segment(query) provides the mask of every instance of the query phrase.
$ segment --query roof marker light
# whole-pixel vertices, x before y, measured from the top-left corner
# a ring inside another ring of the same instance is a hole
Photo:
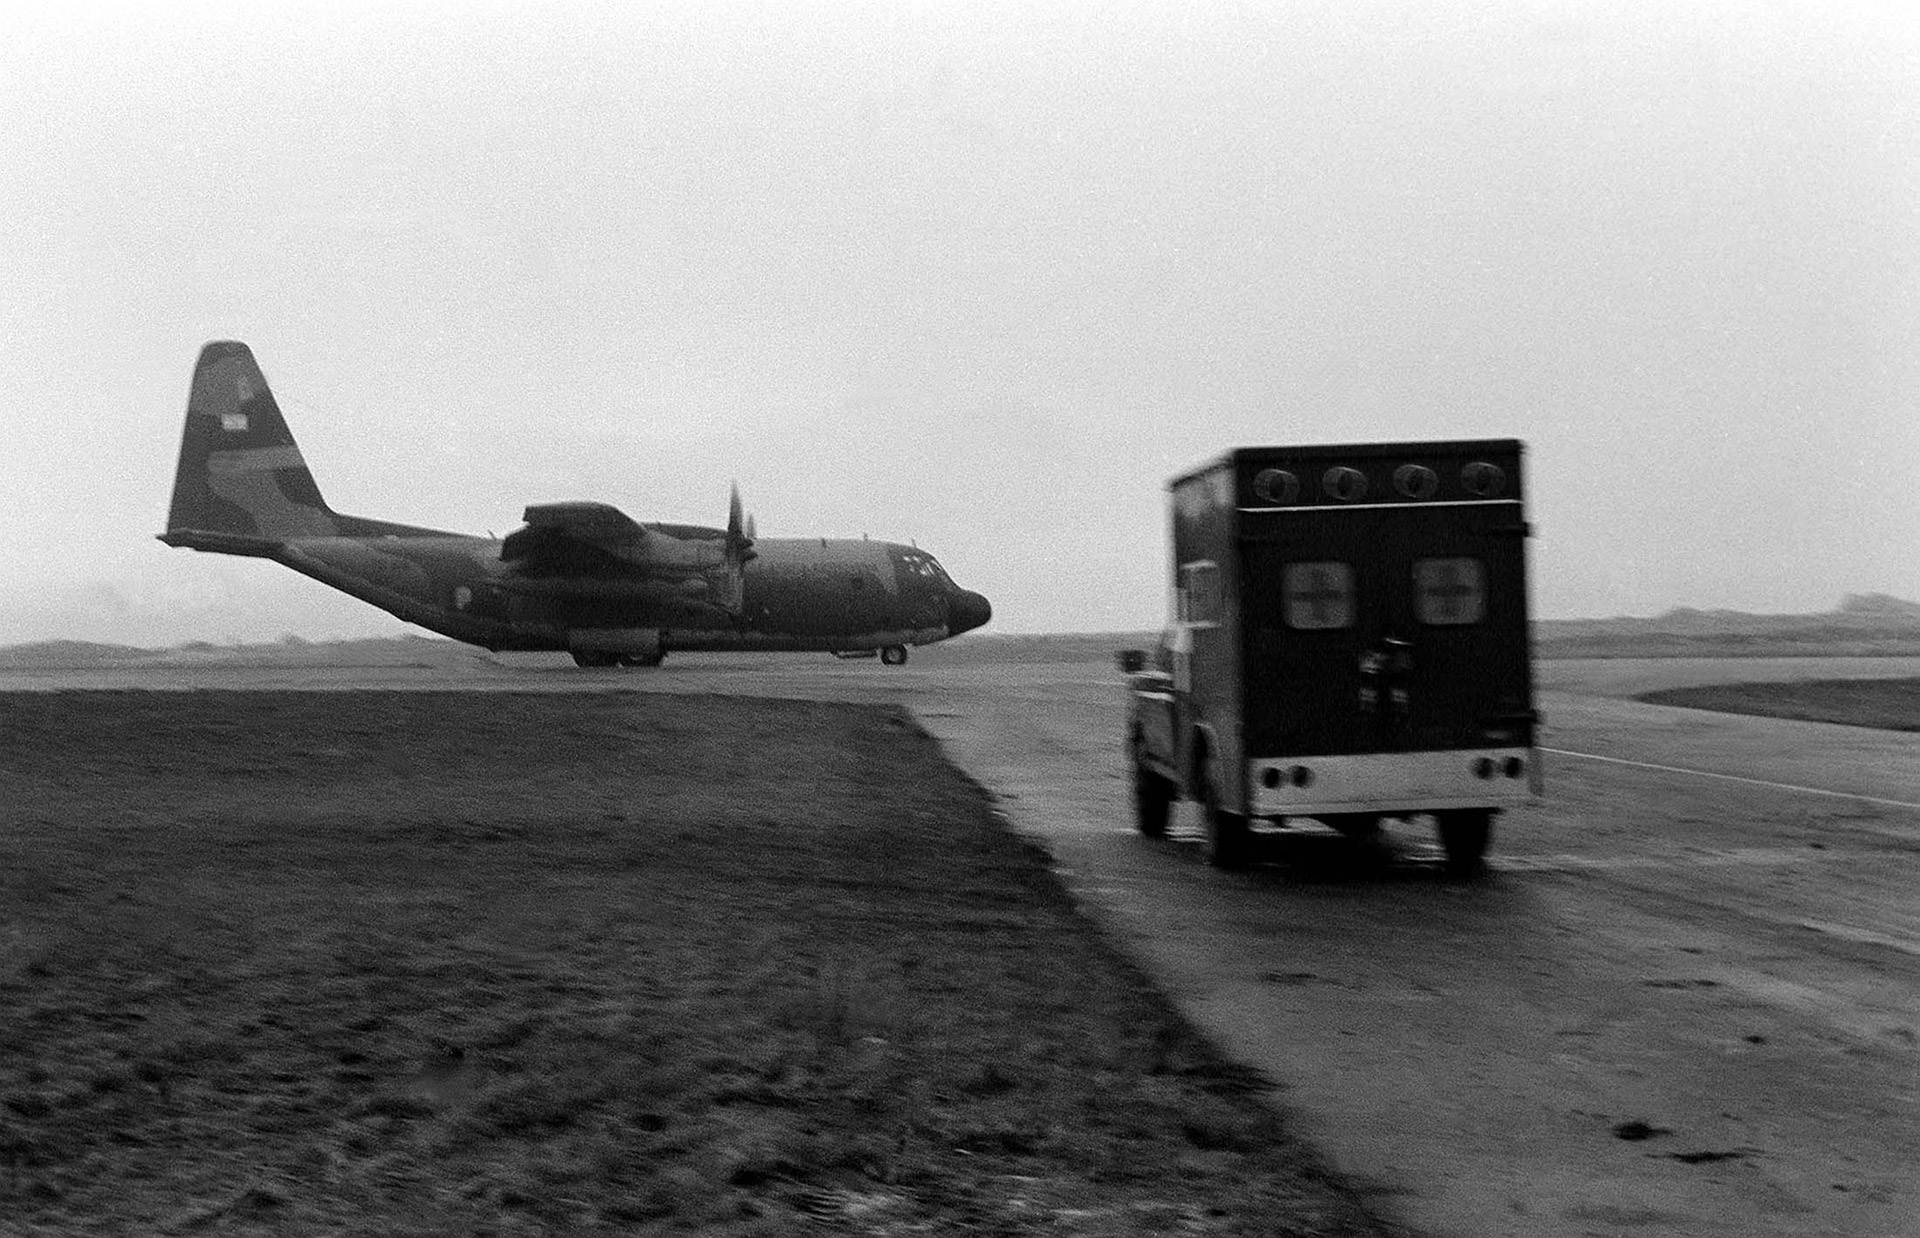
[[[1420,500],[1431,498],[1439,489],[1439,479],[1434,470],[1423,465],[1409,463],[1398,466],[1393,475],[1394,488],[1403,496],[1411,499]]]
[[[1298,497],[1300,486],[1298,476],[1284,469],[1269,468],[1259,471],[1253,478],[1252,487],[1256,496],[1263,501],[1276,505],[1294,504]]]
[[[1461,483],[1471,493],[1482,498],[1495,498],[1504,492],[1506,481],[1505,473],[1498,465],[1485,461],[1473,461],[1464,466],[1461,472]]]
[[[1323,489],[1328,496],[1344,502],[1353,502],[1365,497],[1368,487],[1366,475],[1353,467],[1337,466],[1327,470],[1322,478]]]

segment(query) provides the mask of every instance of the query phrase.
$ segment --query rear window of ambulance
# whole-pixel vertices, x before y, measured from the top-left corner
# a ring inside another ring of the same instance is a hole
[[[1433,626],[1460,626],[1478,623],[1485,617],[1487,608],[1486,572],[1484,561],[1469,557],[1417,558],[1412,566],[1416,614],[1421,623]]]
[[[1354,574],[1351,565],[1336,560],[1287,563],[1282,572],[1283,618],[1287,627],[1298,630],[1333,630],[1351,628],[1355,620],[1355,597]]]

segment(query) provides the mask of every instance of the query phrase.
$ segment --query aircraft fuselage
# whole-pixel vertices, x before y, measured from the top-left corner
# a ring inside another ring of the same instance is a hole
[[[932,643],[986,621],[986,600],[953,585],[926,554],[908,546],[863,539],[757,538],[754,557],[743,569],[743,603],[737,617],[636,573],[628,577],[529,577],[502,561],[500,539],[441,533],[436,536],[346,536],[294,538],[256,552],[433,632],[493,650],[624,650],[651,632],[663,647],[683,651],[722,650],[853,651]]]

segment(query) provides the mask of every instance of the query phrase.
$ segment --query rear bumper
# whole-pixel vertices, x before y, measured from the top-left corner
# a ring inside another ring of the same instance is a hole
[[[1527,803],[1539,797],[1543,784],[1539,750],[1531,747],[1496,748],[1250,759],[1246,771],[1250,814],[1257,816],[1316,815],[1330,813],[1409,813],[1466,808],[1497,808]]]

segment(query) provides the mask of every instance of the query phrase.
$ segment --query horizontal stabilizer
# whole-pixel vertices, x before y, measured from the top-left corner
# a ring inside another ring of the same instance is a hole
[[[171,529],[158,536],[158,540],[171,547],[182,547],[208,552],[257,557],[272,557],[282,549],[284,543],[278,540],[224,532],[190,529]]]

